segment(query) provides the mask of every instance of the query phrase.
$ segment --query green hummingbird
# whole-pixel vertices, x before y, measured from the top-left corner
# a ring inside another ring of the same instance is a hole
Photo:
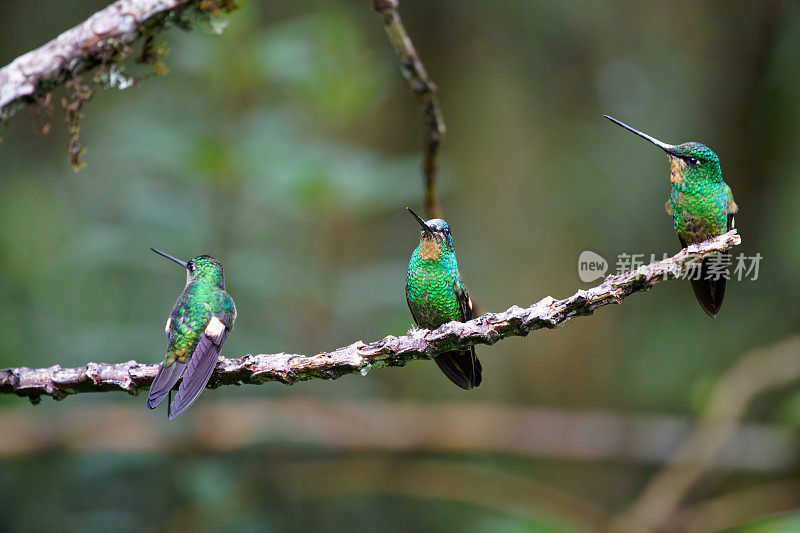
[[[222,265],[212,257],[203,254],[185,262],[151,247],[154,252],[179,264],[187,271],[186,287],[178,298],[166,323],[165,332],[168,338],[166,355],[152,384],[147,399],[148,410],[157,407],[171,391],[178,380],[183,378],[175,398],[168,402],[168,418],[172,420],[188,409],[196,400],[205,388],[215,367],[222,347],[232,329],[236,316],[236,308],[233,300],[226,292]]]
[[[725,233],[734,227],[734,216],[738,209],[730,188],[723,180],[719,158],[710,148],[698,142],[688,142],[677,145],[670,145],[635,129],[605,114],[607,119],[645,139],[666,152],[670,168],[671,192],[665,206],[667,212],[673,219],[673,225],[682,247]],[[726,286],[726,276],[713,276],[709,270],[709,259],[705,259],[700,266],[699,275],[691,281],[696,298],[705,312],[714,319],[722,305]],[[725,265],[730,264],[730,254],[724,254]]]
[[[412,209],[406,208],[422,228],[420,242],[411,255],[406,280],[406,290],[407,302],[413,318],[418,326],[428,329],[434,329],[450,321],[465,322],[473,317],[472,303],[460,276],[449,225],[443,219],[432,219],[424,222]],[[438,366],[453,383],[465,390],[480,386],[482,366],[476,356],[474,346],[467,349],[443,353],[434,358]]]

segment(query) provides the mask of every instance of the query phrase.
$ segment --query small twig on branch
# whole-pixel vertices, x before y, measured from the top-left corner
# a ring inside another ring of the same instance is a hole
[[[773,346],[746,354],[729,370],[725,373],[714,388],[707,408],[696,428],[674,454],[675,466],[668,467],[656,474],[630,508],[616,519],[616,531],[643,531],[662,530],[676,512],[687,494],[701,477],[717,464],[717,460],[736,431],[751,402],[762,393],[798,380],[800,375],[800,337],[792,337]]]
[[[399,0],[373,0],[373,9],[383,19],[387,35],[401,63],[401,70],[422,110],[425,125],[423,133],[424,153],[422,168],[425,184],[425,208],[426,218],[442,218],[437,196],[436,181],[439,165],[439,147],[446,133],[446,128],[437,95],[437,87],[428,74],[403,24],[399,14]]]
[[[502,313],[489,313],[465,323],[450,322],[433,331],[420,329],[399,337],[390,336],[367,345],[360,341],[334,351],[308,356],[294,354],[248,355],[234,359],[220,358],[208,387],[232,384],[260,384],[271,380],[289,384],[308,379],[335,379],[346,374],[359,373],[366,375],[371,369],[386,366],[403,366],[411,360],[429,359],[439,354],[477,344],[493,344],[508,336],[524,336],[536,329],[556,327],[575,317],[591,315],[597,308],[616,303],[636,292],[646,291],[659,282],[684,276],[703,258],[728,250],[742,242],[736,230],[682,250],[674,256],[619,275],[608,276],[601,285],[585,290],[580,290],[570,297],[560,300],[548,297],[527,308],[514,306]],[[62,368],[58,365],[42,369],[14,368],[0,370],[0,393],[30,397],[34,402],[44,395],[59,399],[77,392],[125,391],[134,394],[150,385],[159,366],[129,362],[118,364],[92,363],[76,368]]]
[[[111,62],[131,44],[167,22],[180,23],[188,9],[212,13],[219,11],[228,11],[234,8],[233,0],[120,0],[93,15],[84,22],[65,32],[41,47],[19,57],[0,70],[0,123],[9,118],[14,112],[25,104],[43,100],[49,91],[99,64]]]

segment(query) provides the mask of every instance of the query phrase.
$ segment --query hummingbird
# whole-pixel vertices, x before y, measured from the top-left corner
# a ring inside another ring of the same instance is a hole
[[[168,338],[166,355],[152,384],[147,399],[147,409],[155,409],[171,391],[178,380],[183,378],[176,395],[168,404],[168,418],[172,420],[188,409],[196,400],[205,388],[215,367],[222,347],[232,329],[236,316],[236,308],[233,300],[226,292],[222,265],[215,259],[207,255],[201,255],[185,262],[154,248],[150,250],[181,265],[186,271],[186,286],[178,298],[166,323],[165,332]]]
[[[607,119],[645,139],[666,152],[670,168],[671,193],[665,205],[666,212],[673,218],[673,226],[683,248],[729,231],[734,227],[734,216],[738,209],[730,188],[723,180],[719,158],[710,148],[698,142],[688,142],[677,145],[668,144],[633,128],[605,114]],[[709,270],[709,259],[705,259],[700,266],[699,276],[691,281],[695,295],[703,310],[714,319],[722,305],[726,286],[726,276],[712,276]],[[730,255],[725,253],[728,265]]]
[[[406,280],[406,290],[407,302],[414,321],[418,326],[429,329],[434,329],[450,321],[465,322],[473,317],[472,302],[460,277],[449,224],[441,219],[432,219],[424,222],[414,211],[407,207],[409,212],[422,228],[419,244],[411,255]],[[474,346],[467,349],[448,352],[438,355],[434,359],[438,366],[453,383],[465,390],[480,386],[482,366],[476,356]]]

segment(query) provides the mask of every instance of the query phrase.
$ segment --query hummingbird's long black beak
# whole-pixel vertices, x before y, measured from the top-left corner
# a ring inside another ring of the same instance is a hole
[[[651,136],[633,128],[622,122],[608,115],[602,115],[606,118],[616,124],[626,129],[643,138],[670,154],[675,155],[675,146],[663,142]]]
[[[430,237],[435,238],[435,234],[432,229],[428,226],[424,220],[420,217],[412,210],[408,206],[406,208],[413,218],[419,223],[422,228]]]
[[[183,268],[188,270],[188,263],[178,259],[168,254],[157,249],[151,247],[150,249],[154,252],[181,265]]]

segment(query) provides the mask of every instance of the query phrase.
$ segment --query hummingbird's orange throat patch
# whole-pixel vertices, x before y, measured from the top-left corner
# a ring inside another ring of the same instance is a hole
[[[675,185],[678,185],[682,183],[684,179],[684,172],[686,168],[686,162],[681,158],[670,155],[668,157],[670,164],[670,182]]]
[[[421,239],[419,247],[420,258],[424,260],[438,260],[440,256],[440,248],[439,243],[436,239],[426,236]]]

